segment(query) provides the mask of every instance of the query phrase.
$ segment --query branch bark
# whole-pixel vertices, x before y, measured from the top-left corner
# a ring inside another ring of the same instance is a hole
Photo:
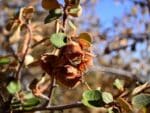
[[[45,108],[44,107],[34,108],[30,110],[15,110],[12,112],[17,113],[28,112],[41,111],[49,111],[58,110],[62,110],[74,108],[80,107],[84,107],[85,106],[81,103],[83,102],[76,102],[74,103],[62,105],[53,106]]]

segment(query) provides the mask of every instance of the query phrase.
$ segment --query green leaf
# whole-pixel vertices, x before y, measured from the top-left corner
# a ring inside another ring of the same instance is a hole
[[[14,94],[20,91],[21,90],[21,86],[20,83],[19,83],[15,81],[12,81],[8,84],[7,88],[8,92],[12,94]]]
[[[111,93],[106,92],[102,92],[102,98],[105,103],[108,104],[113,102],[113,97]]]
[[[140,109],[144,107],[148,107],[150,104],[150,94],[141,94],[137,95],[132,98],[132,102],[133,106]]]
[[[30,99],[36,97],[30,92],[28,92],[24,94],[24,99]]]
[[[10,62],[10,58],[6,57],[2,57],[4,58],[0,58],[0,65],[3,65],[11,63]]]
[[[50,36],[50,41],[55,47],[60,48],[65,45],[66,45],[67,41],[67,36],[63,33],[54,33],[56,34],[52,34],[51,38]]]
[[[30,109],[35,106],[39,104],[40,102],[40,100],[31,93],[26,93],[24,96],[23,102],[22,105],[24,108],[25,109]]]
[[[62,11],[59,7],[58,9],[54,9],[49,11],[49,15],[45,18],[44,23],[46,24],[51,22],[61,17],[62,15]]]
[[[104,105],[104,103],[102,99],[102,95],[101,91],[97,90],[87,90],[89,91],[85,91],[82,96],[82,100],[83,104],[89,107],[100,107]]]
[[[11,109],[15,110],[13,109],[18,110],[19,110],[19,109],[21,106],[21,101],[19,100],[15,97],[13,97],[11,103],[10,107],[11,105]]]
[[[124,81],[119,79],[116,79],[113,84],[116,88],[122,91],[124,90]]]
[[[39,100],[38,98],[34,97],[33,98],[29,98],[31,99],[24,100],[23,105],[23,107],[32,107],[38,105],[40,101]]]

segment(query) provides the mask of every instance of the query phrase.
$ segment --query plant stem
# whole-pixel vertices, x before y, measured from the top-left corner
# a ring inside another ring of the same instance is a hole
[[[52,76],[51,85],[50,83],[50,88],[48,96],[49,100],[45,100],[47,101],[42,105],[42,107],[46,107],[51,104],[52,97],[53,91],[56,85],[56,81],[54,76]]]

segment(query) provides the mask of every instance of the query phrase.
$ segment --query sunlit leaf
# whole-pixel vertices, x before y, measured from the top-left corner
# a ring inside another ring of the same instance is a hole
[[[52,34],[51,38],[50,36],[50,41],[54,46],[59,48],[65,45],[66,45],[67,37],[64,33],[54,33],[56,34]]]
[[[124,81],[117,79],[116,79],[113,84],[116,88],[122,91],[124,90]]]
[[[12,81],[8,84],[7,88],[8,92],[12,94],[14,94],[20,91],[21,90],[21,86],[20,83],[19,83],[15,81]]]
[[[104,103],[102,99],[102,95],[101,91],[97,90],[87,90],[89,91],[85,91],[82,96],[83,99],[82,100],[83,104],[89,107],[100,107],[104,105]]]
[[[46,23],[44,24],[49,23],[61,17],[62,15],[62,10],[59,8],[55,9],[49,11],[49,15],[45,18],[44,23]]]
[[[138,95],[137,95],[132,98],[132,102],[133,106],[139,109],[143,108],[144,107],[148,107],[150,104],[150,94],[140,94]]]
[[[102,92],[102,98],[105,103],[108,104],[113,102],[113,97],[111,93],[106,92]]]
[[[3,65],[11,63],[10,62],[10,58],[6,57],[2,57],[1,59],[0,57],[0,65]]]

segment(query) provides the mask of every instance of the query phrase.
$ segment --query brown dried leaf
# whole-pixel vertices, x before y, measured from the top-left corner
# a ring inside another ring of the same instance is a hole
[[[121,107],[121,109],[122,107],[125,112],[126,110],[126,113],[133,113],[133,109],[129,103],[123,98],[119,97],[117,100],[117,101]]]
[[[52,10],[53,9],[60,8],[60,5],[57,0],[42,0],[42,7],[47,10]]]

